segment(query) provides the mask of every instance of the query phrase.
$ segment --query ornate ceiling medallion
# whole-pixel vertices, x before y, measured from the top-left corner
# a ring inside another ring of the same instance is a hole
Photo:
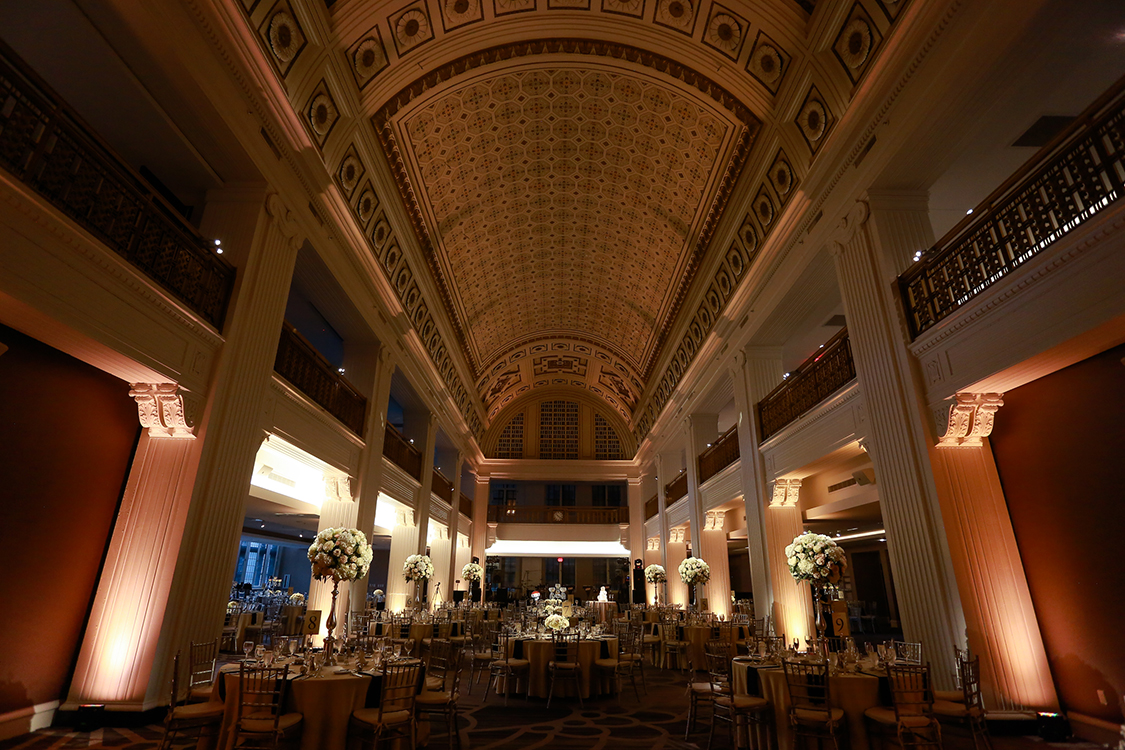
[[[817,152],[831,123],[830,115],[818,91],[814,86],[810,90],[795,122],[813,154]]]
[[[317,86],[306,110],[306,118],[319,146],[323,146],[339,118],[339,113],[329,93],[326,82],[322,80]]]
[[[389,64],[382,41],[378,36],[378,27],[375,28],[376,35],[367,37],[361,41],[352,51],[351,56],[353,71],[357,84],[361,89],[365,86]]]
[[[602,12],[612,13],[637,17],[642,17],[644,13],[645,4],[644,0],[602,0]]]
[[[853,83],[857,82],[870,63],[873,51],[881,40],[870,17],[858,2],[852,9],[833,46],[833,50],[837,58],[842,64],[850,79]]]
[[[764,33],[759,33],[747,64],[747,71],[773,93],[776,94],[788,65],[789,57],[782,52],[780,47],[771,40]]]
[[[658,24],[678,30],[689,35],[693,33],[695,18],[695,7],[691,0],[658,0],[654,20]]]
[[[288,63],[292,61],[304,42],[304,37],[292,16],[287,11],[279,11],[272,16],[269,26],[269,37],[270,47],[279,61],[283,63]]]
[[[445,0],[441,5],[441,13],[444,29],[449,31],[483,19],[481,0]]]
[[[391,19],[395,45],[400,56],[410,51],[433,38],[433,30],[430,23],[425,4],[417,3]]]
[[[793,175],[791,167],[783,153],[779,152],[778,156],[771,168],[770,167],[769,178],[770,183],[780,197],[784,200],[793,186]]]
[[[737,59],[741,49],[747,25],[746,21],[721,6],[715,5],[711,12],[711,17],[704,34],[703,41],[710,46],[718,50],[731,59]]]

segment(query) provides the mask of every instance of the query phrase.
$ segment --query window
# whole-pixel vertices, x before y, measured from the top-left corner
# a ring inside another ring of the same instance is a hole
[[[594,485],[592,488],[592,505],[595,507],[622,507],[622,489],[620,485],[612,484],[614,485]]]
[[[491,486],[491,494],[490,505],[515,505],[517,496],[517,485],[514,483],[493,483]]]
[[[576,586],[576,564],[574,558],[564,558],[561,568],[561,580],[560,576],[560,564],[557,558],[545,558],[543,562],[544,580],[543,585],[548,588],[552,585],[560,583],[565,586],[572,587]],[[579,593],[575,592],[576,599]],[[546,596],[545,590],[542,594]]]
[[[239,583],[247,583],[256,588],[260,587],[274,575],[279,555],[279,545],[249,540],[243,540],[240,546],[238,562],[235,579]]]
[[[548,484],[546,487],[546,506],[576,506],[576,485],[568,484]]]

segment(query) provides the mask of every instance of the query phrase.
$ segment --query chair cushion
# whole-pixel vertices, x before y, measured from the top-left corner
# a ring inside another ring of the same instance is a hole
[[[619,654],[619,661],[629,661],[644,662],[644,656],[640,654],[624,654]]]
[[[353,711],[352,718],[356,721],[374,726],[385,725],[392,725],[410,722],[412,715],[411,711],[406,710],[389,711],[384,717],[380,708],[365,708]]]
[[[842,708],[832,707],[828,710],[816,709],[794,709],[793,714],[797,720],[802,721],[826,723],[830,720],[834,722],[839,721],[843,718],[844,714]],[[893,708],[891,711],[893,717]]]
[[[198,719],[222,716],[225,708],[223,702],[204,702],[200,703],[189,704],[175,707],[173,711],[173,718],[178,720],[191,719]]]
[[[439,692],[443,690],[445,680],[441,677],[428,676],[425,680],[425,690],[430,691]]]
[[[694,682],[689,685],[689,689],[694,693],[705,695],[709,695],[713,692],[712,687],[710,682]]]
[[[424,706],[436,706],[445,705],[451,702],[451,700],[455,700],[449,691],[434,691],[427,689],[416,696],[416,704]]]
[[[980,708],[974,707],[970,708],[963,703],[941,700],[936,700],[933,705],[934,713],[941,716],[954,717],[960,718],[971,715],[975,717],[980,716],[982,712]]]
[[[197,702],[205,702],[210,701],[213,691],[213,685],[209,684],[205,685],[202,685],[192,688],[190,692],[190,700]]]
[[[519,659],[510,658],[506,659],[501,659],[492,661],[493,666],[498,666],[505,665],[513,669],[517,669],[529,666],[529,661],[525,659]]]
[[[727,695],[716,695],[714,699],[718,705],[729,706],[733,703],[733,707],[737,710],[752,710],[764,708],[769,706],[769,701],[764,698],[740,694],[734,694],[733,696]]]
[[[261,733],[272,732],[274,728],[272,718],[263,718],[261,719],[244,717],[241,722],[240,730],[253,733]],[[299,713],[288,713],[279,717],[277,726],[277,730],[284,731],[302,722],[303,716]]]
[[[600,668],[615,669],[619,663],[618,660],[611,658],[600,658],[595,660],[595,665]]]
[[[569,670],[577,670],[579,667],[578,663],[574,662],[562,662],[550,661],[548,664],[549,669],[562,670],[564,671]]]
[[[897,726],[899,721],[893,708],[881,707],[875,707],[865,710],[865,716],[881,724],[889,726]],[[923,727],[928,725],[932,722],[928,717],[920,715],[907,715],[902,718],[902,724],[908,727]]]
[[[642,642],[646,644],[658,643],[662,641],[658,635],[649,634],[642,637]]]
[[[934,695],[935,701],[944,701],[958,703],[964,703],[964,696],[961,690],[948,691],[946,690],[935,690]]]

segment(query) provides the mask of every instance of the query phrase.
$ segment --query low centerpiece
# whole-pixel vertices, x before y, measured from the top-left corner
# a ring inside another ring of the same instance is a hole
[[[564,615],[555,613],[550,615],[545,619],[544,624],[547,628],[555,632],[558,632],[570,627],[570,622]]]
[[[434,575],[435,569],[429,556],[420,554],[415,554],[407,557],[403,567],[403,575],[406,581],[415,583],[415,593],[413,603],[413,609],[421,609],[421,601],[420,590],[423,583]]]
[[[702,558],[688,557],[681,562],[679,566],[678,571],[682,581],[689,586],[690,592],[689,601],[694,603],[695,597],[695,586],[705,584],[710,580],[711,574],[710,567]]]
[[[312,576],[317,580],[333,580],[332,603],[326,624],[327,634],[324,640],[325,664],[335,664],[334,654],[336,617],[336,605],[339,583],[343,581],[353,581],[367,574],[372,560],[372,549],[363,532],[353,528],[328,528],[319,532],[308,550],[307,555],[312,567]]]
[[[808,582],[813,589],[815,606],[815,624],[819,636],[823,637],[827,624],[827,617],[823,610],[825,594],[840,581],[847,568],[846,552],[828,536],[805,531],[796,537],[784,550],[791,575],[798,582]]]
[[[661,584],[667,583],[667,575],[664,567],[658,564],[651,564],[644,569],[644,577],[647,582],[655,585],[654,604],[659,607],[661,597],[660,596]]]

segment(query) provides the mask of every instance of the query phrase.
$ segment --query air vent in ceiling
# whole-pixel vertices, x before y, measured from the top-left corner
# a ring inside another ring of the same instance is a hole
[[[1013,143],[1013,147],[1027,147],[1040,148],[1048,143],[1074,120],[1074,116],[1061,116],[1047,115],[1041,117]]]
[[[857,485],[857,481],[854,477],[829,486],[827,492],[832,493],[850,486]]]

